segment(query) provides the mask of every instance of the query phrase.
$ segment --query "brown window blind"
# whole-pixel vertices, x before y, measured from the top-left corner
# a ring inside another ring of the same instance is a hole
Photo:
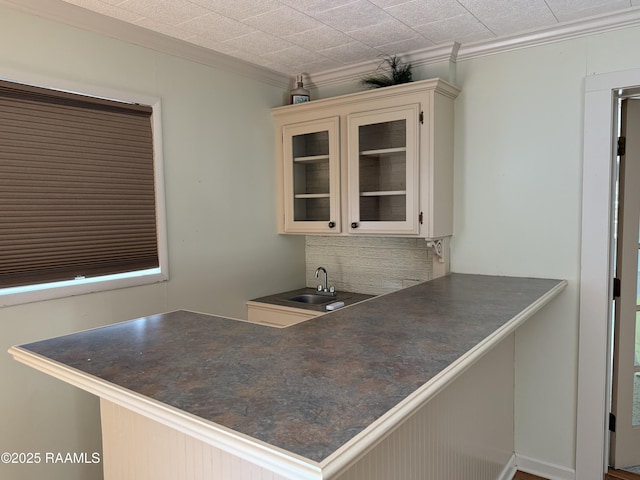
[[[159,266],[157,244],[151,107],[124,103],[0,81],[0,288],[26,285],[135,271]]]

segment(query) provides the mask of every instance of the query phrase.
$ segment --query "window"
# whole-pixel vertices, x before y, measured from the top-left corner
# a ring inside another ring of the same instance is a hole
[[[154,109],[149,106],[0,81],[0,223],[0,294],[8,295],[74,286],[93,286],[45,295],[51,297],[122,286],[108,283],[97,288],[96,283],[147,276],[138,283],[167,279],[162,273],[164,260],[164,223],[157,220],[164,214],[160,190],[157,143],[154,138]],[[22,302],[7,301],[3,298],[2,304]]]

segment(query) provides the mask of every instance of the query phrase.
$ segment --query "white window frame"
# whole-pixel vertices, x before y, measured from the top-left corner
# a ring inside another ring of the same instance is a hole
[[[160,98],[152,96],[63,80],[24,72],[0,69],[0,79],[13,82],[101,98],[150,106],[153,110],[151,115],[153,138],[156,215],[157,219],[157,236],[159,267],[146,270],[65,281],[0,289],[0,307],[22,304],[110,290],[169,281],[166,212],[164,184],[162,134],[161,121],[162,115]]]

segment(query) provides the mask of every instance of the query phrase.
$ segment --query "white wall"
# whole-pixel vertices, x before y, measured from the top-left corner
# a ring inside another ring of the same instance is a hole
[[[516,359],[515,448],[518,453],[564,467],[574,468],[578,314],[577,305],[577,282],[579,275],[581,167],[583,80],[585,73],[587,39],[583,39],[465,61],[458,65],[457,78],[463,90],[456,103],[455,210],[455,237],[452,243],[452,271],[568,279],[570,285],[562,296],[521,328],[516,334]]]
[[[0,350],[5,352],[10,346],[173,309],[185,308],[236,317],[246,317],[244,302],[248,299],[305,285],[304,238],[278,236],[276,232],[273,154],[273,128],[269,108],[282,104],[282,91],[252,80],[0,7],[0,77],[12,71],[30,78],[51,78],[156,96],[162,98],[164,155],[170,270],[171,280],[166,283],[10,307],[0,308]],[[99,412],[97,398],[17,363],[6,353],[0,356],[0,452],[100,452]],[[100,465],[0,465],[0,478],[14,480],[35,478],[92,480],[101,478]]]
[[[460,62],[456,77],[463,90],[456,103],[455,212],[455,237],[452,243],[452,270],[460,272],[483,272],[501,275],[542,276],[567,279],[570,285],[562,296],[521,328],[516,335],[516,398],[515,449],[519,453],[566,469],[566,476],[575,468],[575,448],[578,310],[583,126],[585,77],[592,74],[634,68],[640,66],[640,55],[635,47],[640,39],[640,29],[634,28]]]

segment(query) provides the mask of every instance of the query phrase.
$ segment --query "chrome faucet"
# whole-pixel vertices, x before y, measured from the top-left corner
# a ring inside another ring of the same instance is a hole
[[[335,288],[332,286],[328,288],[328,275],[326,269],[323,267],[318,267],[315,272],[315,278],[319,278],[320,271],[323,273],[323,284],[317,286],[317,291],[319,294],[330,295],[335,296]]]

